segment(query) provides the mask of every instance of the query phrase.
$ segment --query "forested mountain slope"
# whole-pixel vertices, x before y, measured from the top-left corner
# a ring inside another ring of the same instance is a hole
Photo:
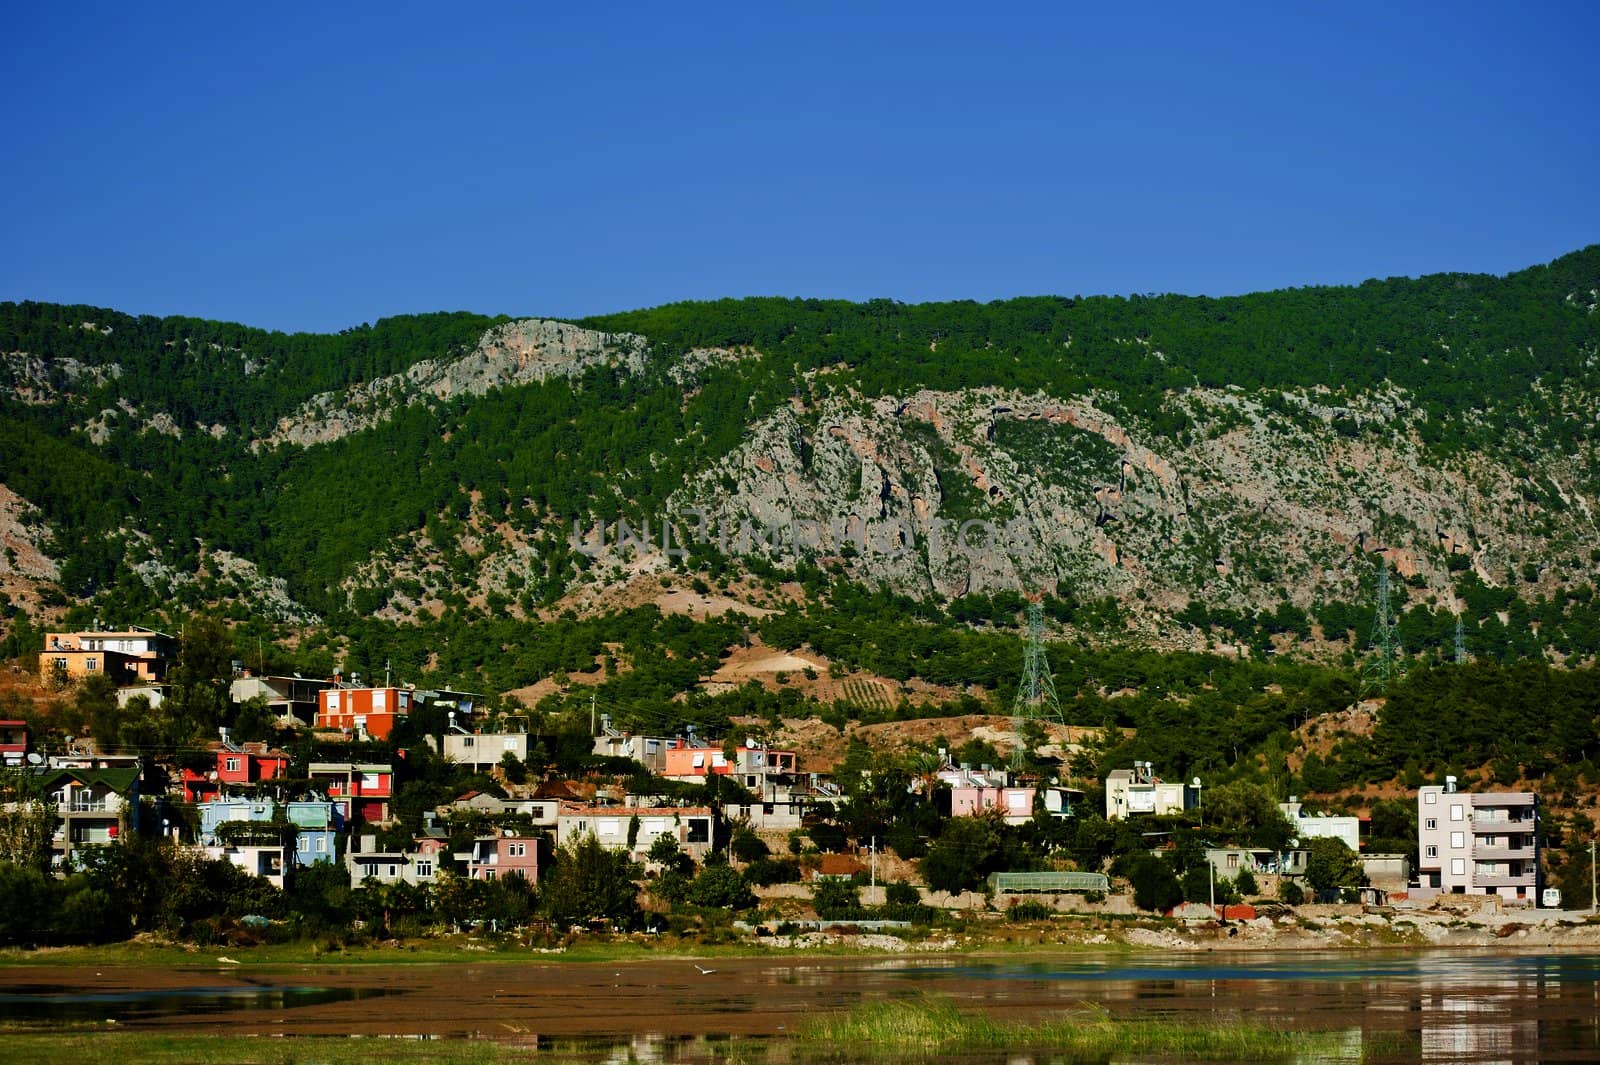
[[[1459,608],[1478,648],[1591,656],[1600,645],[1593,604],[1600,480],[1594,429],[1600,409],[1600,245],[1503,278],[1451,274],[1217,299],[1174,296],[1017,299],[984,305],[756,299],[673,305],[572,323],[443,314],[389,319],[332,336],[284,335],[228,324],[34,303],[0,304],[0,476],[17,521],[58,568],[6,559],[0,578],[51,585],[56,603],[90,600],[120,617],[209,600],[288,621],[361,615],[409,621],[450,611],[534,617],[579,587],[612,584],[669,563],[776,579],[820,568],[972,617],[998,592],[1052,590],[1061,623],[1087,638],[1360,647],[1379,558],[1395,567],[1408,644],[1443,651]],[[675,514],[679,539],[702,529],[686,560],[663,555],[661,521]]]

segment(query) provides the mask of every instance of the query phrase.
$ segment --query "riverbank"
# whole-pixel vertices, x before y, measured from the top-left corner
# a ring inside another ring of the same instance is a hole
[[[1018,922],[1004,912],[967,911],[956,925],[867,933],[842,923],[818,931],[733,937],[724,930],[706,936],[632,935],[575,935],[553,942],[525,937],[457,935],[343,945],[301,942],[276,944],[199,946],[143,937],[128,942],[96,946],[0,950],[0,966],[25,968],[41,966],[234,967],[421,965],[507,961],[644,962],[666,958],[716,958],[824,955],[957,955],[1163,951],[1250,951],[1463,948],[1600,950],[1600,919],[1584,911],[1494,911],[1468,905],[1436,904],[1425,908],[1375,909],[1356,906],[1304,906],[1274,914],[1224,922],[1212,916],[1167,917],[1100,913],[1067,913]]]

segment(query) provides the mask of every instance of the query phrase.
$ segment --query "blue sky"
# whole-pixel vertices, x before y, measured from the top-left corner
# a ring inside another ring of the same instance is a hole
[[[224,5],[8,4],[0,35],[7,118],[0,142],[0,196],[8,210],[0,251],[0,296],[219,318],[279,329],[333,330],[391,314],[442,309],[572,317],[688,299],[767,295],[924,300],[1140,292],[1226,293],[1452,270],[1504,273],[1600,241],[1599,4],[1288,4],[1256,5],[895,4],[581,5],[439,4]]]

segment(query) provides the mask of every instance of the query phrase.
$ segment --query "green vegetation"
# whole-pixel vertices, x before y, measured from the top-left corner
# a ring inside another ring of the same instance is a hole
[[[846,1015],[819,1017],[804,1026],[802,1037],[814,1049],[808,1060],[897,1061],[933,1053],[994,1049],[1016,1053],[1028,1048],[1095,1059],[1110,1055],[1158,1056],[1190,1061],[1296,1061],[1337,1046],[1330,1037],[1314,1032],[1291,1032],[1280,1027],[1220,1020],[1189,1023],[1141,1018],[1120,1021],[1105,1012],[1087,1009],[1031,1023],[1001,1020],[979,1012],[964,1011],[946,999],[929,996],[910,1001],[875,1002],[859,1006]]]

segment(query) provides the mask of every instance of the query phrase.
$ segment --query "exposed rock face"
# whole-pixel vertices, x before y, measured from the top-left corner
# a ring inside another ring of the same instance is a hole
[[[56,561],[44,553],[43,546],[52,534],[36,507],[0,483],[0,587],[14,604],[32,613],[39,609],[41,587],[59,580],[59,567]]]
[[[1489,583],[1503,583],[1530,559],[1570,574],[1585,567],[1600,477],[1593,454],[1559,456],[1536,474],[1560,495],[1566,515],[1553,521],[1513,469],[1471,456],[1441,461],[1423,446],[1416,431],[1423,417],[1399,390],[1351,400],[1347,409],[1321,406],[1317,394],[1250,395],[1234,390],[1195,389],[1169,398],[1167,408],[1187,425],[1176,440],[1108,415],[1102,397],[1054,398],[985,389],[962,393],[922,391],[903,398],[830,397],[814,408],[792,406],[753,426],[744,444],[692,482],[673,500],[685,531],[701,526],[738,552],[757,552],[788,562],[806,554],[840,558],[854,575],[918,595],[1068,585],[1081,597],[1109,595],[1165,613],[1199,597],[1216,606],[1269,608],[1282,594],[1303,607],[1320,598],[1349,598],[1382,553],[1404,578],[1449,601],[1451,559],[1472,565]]]
[[[257,446],[287,443],[302,445],[327,443],[386,421],[396,410],[429,398],[446,399],[464,395],[482,395],[494,388],[542,381],[554,377],[576,377],[595,365],[621,366],[631,372],[642,370],[646,361],[646,341],[637,335],[603,333],[556,321],[534,319],[505,323],[485,332],[474,351],[454,359],[418,361],[404,372],[344,390],[319,394],[281,422],[273,434],[256,442]]]
[[[11,352],[0,355],[0,385],[11,391],[16,398],[33,405],[51,404],[71,393],[81,380],[89,387],[99,387],[122,376],[122,368],[114,363],[101,366],[89,365],[70,357],[46,358],[24,352]]]

